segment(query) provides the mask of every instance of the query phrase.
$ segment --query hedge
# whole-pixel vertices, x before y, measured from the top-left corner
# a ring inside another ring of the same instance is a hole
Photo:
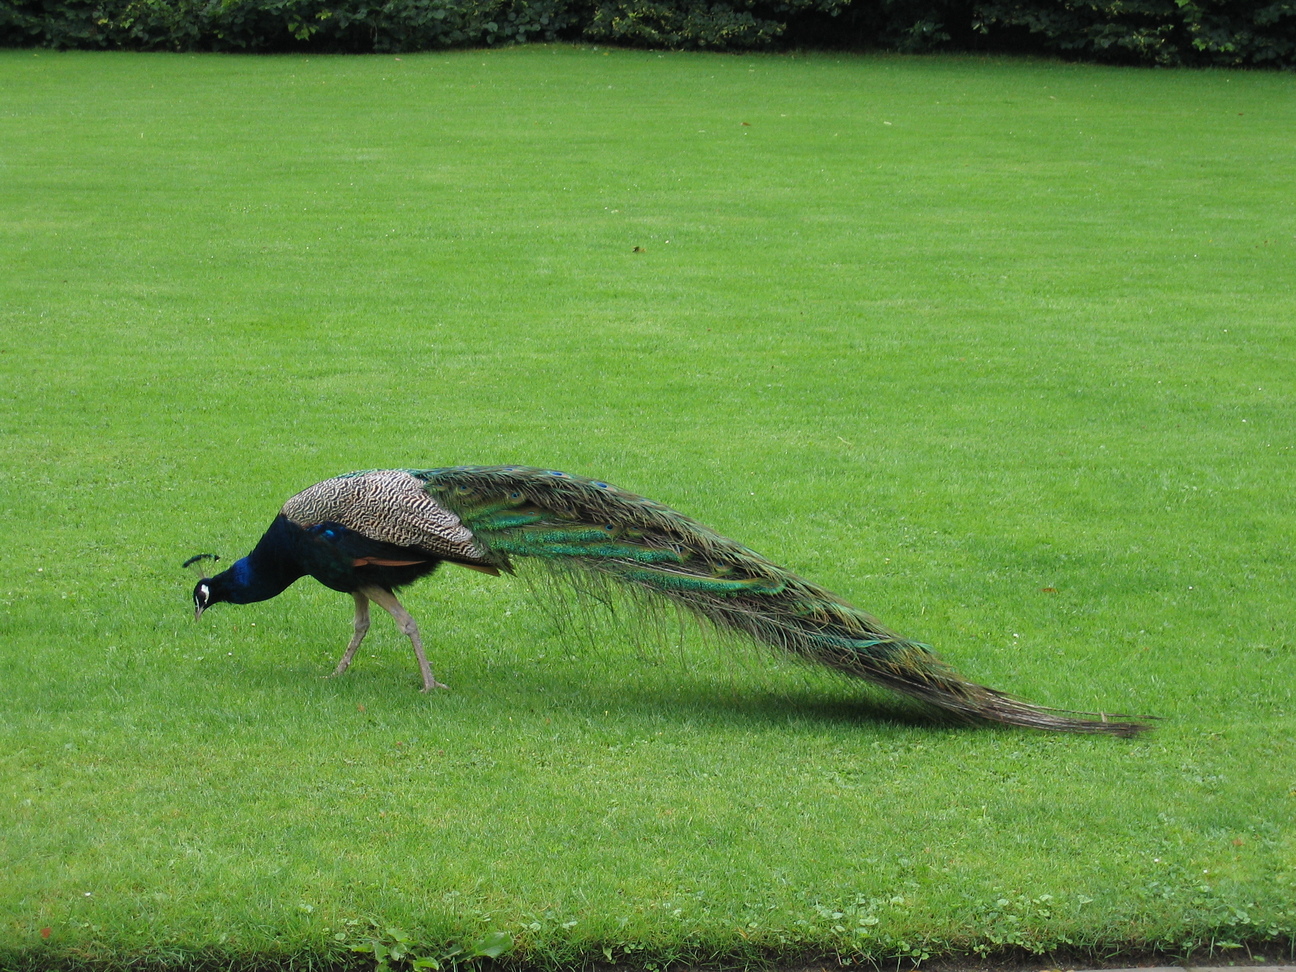
[[[1011,50],[1111,62],[1153,65],[1296,67],[1296,0],[0,0],[0,46],[198,51],[272,51],[391,52],[562,39],[674,48],[748,49],[792,46],[882,48],[906,51],[957,50]]]

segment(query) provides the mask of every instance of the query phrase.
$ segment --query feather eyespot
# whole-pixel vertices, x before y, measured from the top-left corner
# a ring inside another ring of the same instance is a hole
[[[603,489],[607,489],[611,488],[609,484],[605,482],[599,481],[591,481],[591,484],[599,488]]]

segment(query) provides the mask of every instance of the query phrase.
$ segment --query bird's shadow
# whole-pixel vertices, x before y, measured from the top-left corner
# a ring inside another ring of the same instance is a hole
[[[649,720],[686,720],[693,723],[742,727],[798,726],[807,729],[853,727],[888,727],[930,730],[967,730],[971,724],[948,718],[936,709],[898,697],[890,700],[862,685],[854,697],[838,692],[817,691],[814,687],[715,689],[699,685],[664,685],[609,688],[599,685],[582,686],[583,705],[572,695],[565,700],[568,707],[582,706],[596,712],[619,711]]]

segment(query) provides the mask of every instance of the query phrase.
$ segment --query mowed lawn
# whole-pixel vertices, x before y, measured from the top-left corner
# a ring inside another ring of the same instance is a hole
[[[514,960],[540,963],[856,959],[1053,948],[1283,956],[1296,928],[1296,607],[1292,569],[1296,522],[1296,79],[1291,74],[1149,71],[969,57],[721,56],[557,46],[380,57],[248,57],[0,51],[0,966],[322,964],[373,938],[430,958],[503,932]],[[448,569],[405,594],[449,692],[421,695],[413,653],[384,616],[348,675],[325,681],[350,635],[351,600],[306,580],[271,602],[192,615],[190,554],[243,555],[291,493],[350,469],[523,462],[597,476],[680,508],[929,643],[968,677],[1047,705],[1160,716],[1155,732],[1132,741],[952,727],[893,697],[708,637],[668,614],[550,599],[545,585]]]

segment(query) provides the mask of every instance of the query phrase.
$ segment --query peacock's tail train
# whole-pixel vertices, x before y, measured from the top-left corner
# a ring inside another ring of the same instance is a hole
[[[1055,710],[1025,702],[962,678],[923,644],[903,638],[829,591],[795,575],[740,544],[666,506],[599,481],[550,470],[505,465],[412,471],[436,502],[454,512],[489,559],[506,571],[511,557],[536,557],[558,571],[589,570],[645,592],[662,596],[719,625],[804,658],[924,701],[970,721],[986,720],[1053,731],[1134,735],[1150,727],[1129,717]]]

